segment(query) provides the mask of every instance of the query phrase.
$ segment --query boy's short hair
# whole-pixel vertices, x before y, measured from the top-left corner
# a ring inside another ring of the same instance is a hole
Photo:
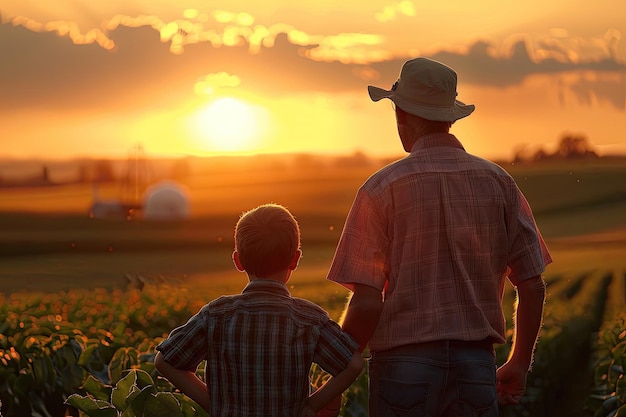
[[[300,231],[298,223],[292,214],[283,206],[276,204],[264,204],[242,214],[235,227],[235,249],[238,253],[241,264],[248,274],[263,278],[281,270],[287,269],[293,259],[294,254],[300,247]]]

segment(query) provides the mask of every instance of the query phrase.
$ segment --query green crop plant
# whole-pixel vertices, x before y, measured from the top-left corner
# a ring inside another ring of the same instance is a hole
[[[595,370],[593,393],[588,397],[587,408],[594,411],[594,417],[626,417],[626,377],[625,373],[626,365],[626,313],[621,313],[614,321],[613,325],[605,327],[599,334],[597,346],[598,359]]]
[[[164,391],[157,384],[150,374],[140,369],[123,371],[123,375],[114,386],[105,384],[99,380],[90,376],[83,386],[86,395],[74,394],[70,396],[65,403],[79,410],[81,416],[102,417],[209,417],[208,413],[192,400],[181,394],[173,391]]]

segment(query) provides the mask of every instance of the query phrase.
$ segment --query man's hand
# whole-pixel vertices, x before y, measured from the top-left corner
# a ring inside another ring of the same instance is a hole
[[[526,389],[527,373],[528,372],[527,367],[519,366],[514,362],[508,361],[497,370],[497,391],[498,401],[501,406],[515,405],[519,403]]]

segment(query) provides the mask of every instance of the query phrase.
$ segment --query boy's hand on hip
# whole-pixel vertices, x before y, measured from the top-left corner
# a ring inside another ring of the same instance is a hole
[[[319,411],[317,412],[316,417],[337,417],[341,409],[341,403],[342,397],[338,396],[325,406]]]

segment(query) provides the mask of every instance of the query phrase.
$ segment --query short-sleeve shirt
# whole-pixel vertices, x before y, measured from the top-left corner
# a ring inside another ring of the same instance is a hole
[[[551,258],[533,217],[529,204],[511,176],[498,165],[467,153],[453,134],[440,133],[425,135],[417,141],[409,155],[388,165],[371,176],[359,189],[349,213],[327,278],[352,289],[354,284],[363,284],[380,289],[384,297],[382,313],[369,345],[372,350],[384,350],[401,345],[447,339],[464,340],[481,340],[489,338],[495,342],[505,342],[506,321],[501,308],[506,277],[515,285],[522,281],[542,274]]]
[[[321,307],[307,300],[292,297],[284,284],[278,281],[258,279],[249,283],[240,294],[220,297],[206,305],[185,324],[173,330],[167,339],[157,346],[167,362],[177,368],[192,371],[196,370],[201,361],[206,360],[205,379],[208,387],[210,403],[210,414],[214,416],[258,417],[279,416],[291,417],[299,415],[310,391],[309,374],[313,361],[333,376],[345,369],[359,345],[335,323]]]

